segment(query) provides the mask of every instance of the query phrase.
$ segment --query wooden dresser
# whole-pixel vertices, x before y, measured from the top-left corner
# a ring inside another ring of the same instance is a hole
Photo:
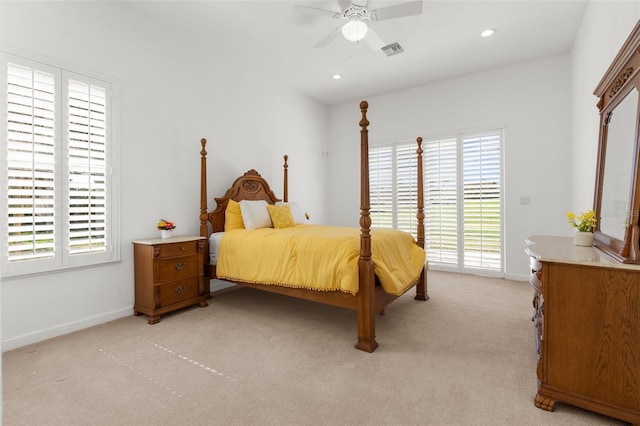
[[[640,426],[640,265],[625,264],[615,260],[596,248],[575,246],[571,237],[534,236],[527,240],[526,252],[530,256],[531,282],[534,289],[533,314],[536,348],[538,356],[537,370],[538,388],[534,403],[537,407],[551,411],[557,401],[580,407]]]
[[[202,307],[209,306],[206,300],[209,296],[209,280],[204,278],[203,269],[207,238],[194,236],[183,236],[166,239],[153,239],[133,241],[135,268],[135,300],[134,311],[135,315],[145,314],[149,316],[148,324],[154,324],[160,321],[160,315],[169,312],[191,305],[198,304]]]

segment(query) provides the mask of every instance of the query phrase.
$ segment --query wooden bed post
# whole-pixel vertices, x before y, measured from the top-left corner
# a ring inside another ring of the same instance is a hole
[[[417,244],[423,249],[425,248],[424,201],[423,156],[423,151],[421,147],[423,140],[421,136],[416,139],[418,145],[417,152],[417,168],[418,194],[417,219],[418,223],[417,236]],[[415,299],[424,301],[428,300],[426,276],[426,268],[423,268],[419,281],[416,287],[416,294]]]
[[[288,155],[284,155],[284,176],[283,197],[283,202],[288,202],[288,166],[287,162],[288,160]]]
[[[373,264],[371,253],[371,240],[370,229],[371,225],[370,208],[368,129],[369,122],[366,116],[368,103],[363,100],[360,104],[362,118],[359,124],[361,128],[361,212],[360,224],[361,228],[359,267],[358,314],[358,341],[355,347],[366,352],[373,352],[378,345],[375,339],[375,280]]]
[[[206,170],[207,152],[205,148],[207,141],[203,138],[201,141],[202,149],[200,153],[201,155],[201,178],[200,189],[201,187],[200,196],[200,236],[206,237],[208,242],[209,233],[208,228],[207,198],[207,181]],[[208,246],[207,248],[207,254],[208,252]]]

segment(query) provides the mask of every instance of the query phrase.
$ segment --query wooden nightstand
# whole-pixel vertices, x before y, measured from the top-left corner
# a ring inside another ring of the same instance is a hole
[[[134,249],[135,275],[135,297],[134,314],[137,316],[143,313],[149,316],[148,324],[154,324],[160,321],[160,315],[165,313],[196,304],[202,307],[209,306],[206,300],[209,296],[209,280],[205,280],[203,270],[207,238],[194,236],[180,236],[167,239],[153,239],[133,241]]]

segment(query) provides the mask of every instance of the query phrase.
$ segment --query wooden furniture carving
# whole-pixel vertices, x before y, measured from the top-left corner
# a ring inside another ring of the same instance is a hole
[[[599,98],[598,107],[600,111],[600,133],[594,203],[594,210],[598,221],[594,233],[594,244],[621,262],[630,263],[640,263],[640,229],[639,225],[640,195],[640,175],[638,165],[640,155],[638,139],[640,72],[640,21],[630,35],[598,85],[594,93]]]
[[[360,167],[361,173],[360,255],[358,263],[359,275],[358,293],[353,295],[340,291],[317,291],[300,288],[237,282],[237,284],[290,296],[345,308],[357,311],[358,336],[355,348],[368,352],[374,351],[378,345],[375,338],[375,315],[384,311],[385,307],[398,297],[387,293],[383,290],[374,274],[374,268],[371,251],[371,220],[370,215],[368,147],[368,121],[366,116],[368,103],[364,101],[360,103],[361,112],[360,131],[361,160]],[[202,138],[201,163],[201,180],[200,235],[208,238],[211,232],[223,232],[225,222],[225,212],[229,200],[265,200],[270,204],[280,201],[275,195],[266,181],[253,169],[237,179],[222,197],[215,199],[217,206],[212,212],[207,212],[206,163],[206,140]],[[424,249],[424,209],[422,193],[423,182],[418,178],[418,245]],[[424,301],[428,300],[425,266],[416,282],[411,285],[417,288],[415,299]],[[288,157],[285,155],[284,174],[284,202],[288,197]],[[208,263],[208,258],[205,267],[205,277],[216,278],[216,266]],[[418,137],[418,167],[421,172],[422,162],[420,145],[423,140]]]
[[[534,236],[528,240],[527,252],[531,260],[531,283],[534,289],[533,314],[535,339],[538,358],[537,368],[538,388],[535,403],[536,407],[552,412],[557,401],[577,406],[640,426],[640,265],[621,263],[596,248],[575,246],[571,237],[556,237]]]
[[[153,239],[133,241],[134,248],[135,288],[135,298],[134,313],[137,317],[142,313],[149,316],[148,324],[154,324],[160,321],[160,315],[188,306],[199,304],[202,308],[208,305],[206,299],[209,295],[209,279],[205,280],[203,267],[206,250],[206,238],[191,236],[167,239]]]

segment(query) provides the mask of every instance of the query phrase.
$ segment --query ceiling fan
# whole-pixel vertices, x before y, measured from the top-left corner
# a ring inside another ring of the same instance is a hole
[[[318,42],[314,47],[319,48],[325,47],[341,34],[348,40],[356,42],[363,40],[374,50],[382,49],[385,45],[378,35],[367,25],[366,21],[379,21],[421,14],[423,6],[421,0],[397,4],[370,10],[366,6],[367,0],[339,0],[341,12],[300,5],[293,6],[293,11],[300,14],[315,15],[346,21]]]

